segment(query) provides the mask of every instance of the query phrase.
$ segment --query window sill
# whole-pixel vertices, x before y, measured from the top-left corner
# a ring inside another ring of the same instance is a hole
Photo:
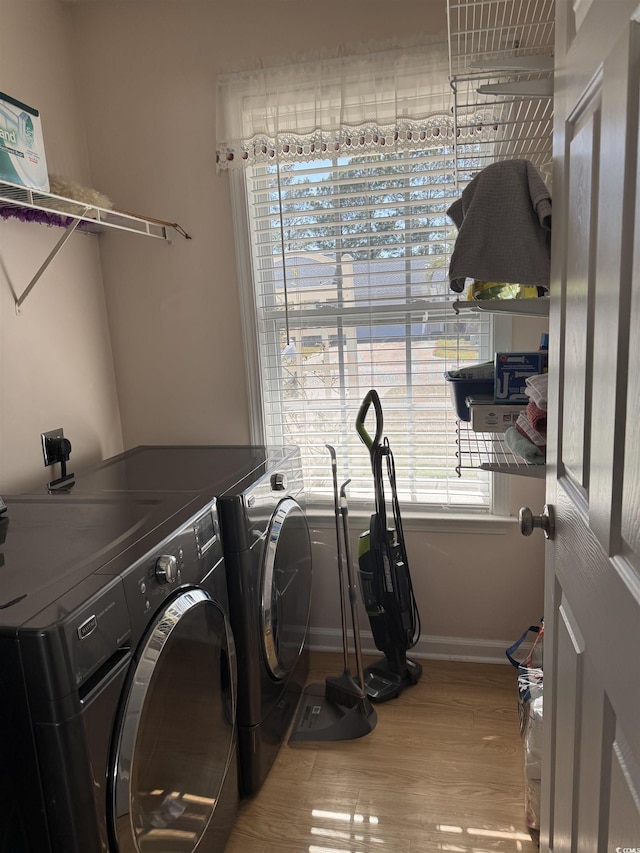
[[[499,535],[509,533],[518,522],[517,517],[486,514],[456,513],[432,513],[403,511],[401,515],[403,532],[429,532],[483,534]],[[307,516],[310,526],[319,529],[335,528],[335,511],[328,507],[307,507]],[[367,528],[373,510],[349,509],[349,521],[351,530],[363,530]],[[394,523],[389,505],[387,514],[390,524]]]

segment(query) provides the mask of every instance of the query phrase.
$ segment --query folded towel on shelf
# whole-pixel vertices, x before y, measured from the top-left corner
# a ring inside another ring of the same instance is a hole
[[[542,448],[546,446],[546,435],[541,433],[534,427],[524,411],[519,414],[515,424],[515,427],[521,435],[538,447]]]
[[[546,437],[547,421],[547,411],[539,407],[536,403],[532,401],[525,407],[524,414],[534,430]]]
[[[548,374],[536,374],[525,379],[525,394],[541,409],[546,411],[547,407],[548,387]]]
[[[531,464],[543,464],[546,458],[545,453],[517,430],[516,427],[509,427],[505,432],[505,441],[510,450],[518,457]]]
[[[550,269],[551,196],[540,173],[530,161],[521,159],[494,162],[477,174],[463,191],[461,197],[448,208],[447,214],[459,230],[449,268],[450,289],[460,294],[464,289],[466,278],[498,282],[506,282],[549,287]]]

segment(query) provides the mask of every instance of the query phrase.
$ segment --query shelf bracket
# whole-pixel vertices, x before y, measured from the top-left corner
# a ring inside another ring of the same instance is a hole
[[[21,307],[27,297],[37,282],[66,243],[81,222],[80,218],[73,220],[67,227],[63,234],[27,286],[21,295],[15,299],[16,314],[21,315]],[[91,208],[87,205],[82,212],[82,216]]]

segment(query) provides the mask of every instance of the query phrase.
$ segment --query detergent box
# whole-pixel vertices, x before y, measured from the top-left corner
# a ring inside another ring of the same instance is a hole
[[[495,383],[494,398],[496,402],[503,401],[515,401],[527,403],[529,399],[525,393],[526,385],[526,379],[530,376],[546,372],[547,352],[536,352],[498,352],[495,356]]]
[[[40,118],[38,110],[0,92],[0,180],[44,191],[49,191],[49,183]]]
[[[520,413],[524,410],[527,404],[523,402],[505,403],[500,403],[480,397],[468,397],[467,402],[471,415],[471,429],[478,432],[490,432],[503,433],[510,427],[514,426]]]

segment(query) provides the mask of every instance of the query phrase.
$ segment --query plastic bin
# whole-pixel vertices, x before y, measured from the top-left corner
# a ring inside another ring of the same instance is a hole
[[[446,380],[449,384],[453,403],[457,414],[460,420],[467,422],[471,421],[471,413],[466,401],[466,397],[472,397],[487,396],[492,399],[494,394],[494,378],[484,378],[474,379],[453,377],[447,370],[444,375]]]

